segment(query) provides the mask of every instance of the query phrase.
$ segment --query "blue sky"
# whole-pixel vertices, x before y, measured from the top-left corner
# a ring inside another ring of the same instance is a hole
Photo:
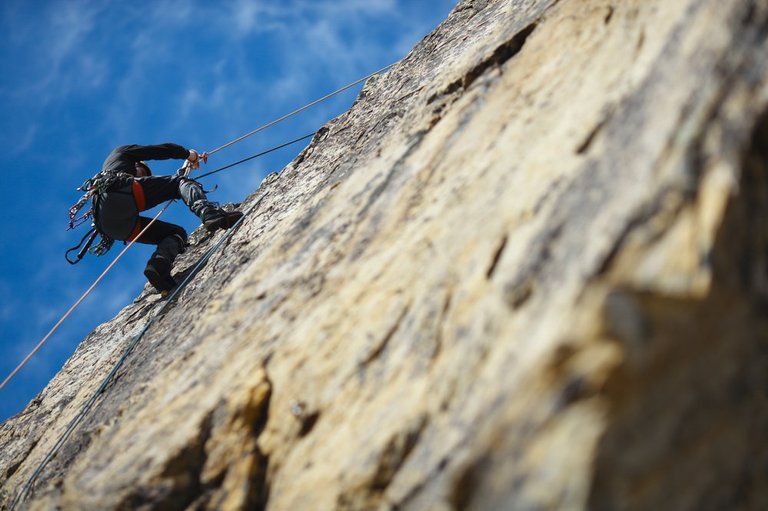
[[[202,151],[217,147],[319,97],[399,59],[446,17],[456,0],[265,0],[49,1],[4,0],[0,5],[0,55],[4,71],[0,80],[0,118],[4,215],[0,264],[0,380],[4,379],[123,248],[119,243],[104,257],[89,256],[76,266],[70,266],[62,256],[88,229],[66,232],[67,208],[80,197],[75,188],[98,170],[107,154],[117,145],[174,142]],[[21,410],[48,382],[81,341],[96,325],[111,318],[140,292],[145,282],[141,271],[153,248],[136,245],[36,356],[0,394],[0,422]],[[348,108],[359,91],[359,86],[274,128],[250,138],[212,156],[207,171],[313,131]],[[210,198],[220,202],[239,202],[271,171],[279,170],[307,144],[301,143],[204,180],[207,187],[220,186]],[[200,222],[179,202],[162,219],[182,224],[190,233]],[[173,173],[180,161],[151,162],[155,174]]]

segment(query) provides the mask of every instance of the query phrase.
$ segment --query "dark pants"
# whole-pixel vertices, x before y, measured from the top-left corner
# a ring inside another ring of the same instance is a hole
[[[172,263],[175,259],[184,249],[187,239],[187,233],[181,226],[159,220],[157,220],[140,236],[134,240],[138,243],[157,245],[157,248],[150,259],[161,257]],[[152,219],[140,216],[138,220],[140,229],[144,229]]]
[[[134,179],[119,189],[107,193],[97,209],[101,218],[100,227],[107,235],[119,240],[134,240],[139,243],[158,245],[150,260],[160,257],[172,263],[183,250],[187,239],[187,232],[180,226],[159,220],[155,221],[141,236],[137,237],[141,231],[151,222],[151,218],[140,216],[139,212],[147,210],[173,199],[182,199],[197,216],[202,217],[206,209],[212,206],[206,197],[201,185],[192,179],[179,176],[149,176]]]

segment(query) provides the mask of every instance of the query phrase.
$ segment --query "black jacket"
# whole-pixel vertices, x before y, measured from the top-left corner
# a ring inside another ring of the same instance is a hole
[[[140,161],[147,160],[180,159],[186,159],[189,155],[189,150],[177,144],[169,143],[164,144],[140,146],[142,145],[128,145],[120,146],[113,150],[106,159],[102,167],[102,172],[115,173],[123,172],[134,176],[136,175],[135,164]]]

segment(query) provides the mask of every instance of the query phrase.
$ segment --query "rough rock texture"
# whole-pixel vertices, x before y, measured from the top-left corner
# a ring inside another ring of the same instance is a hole
[[[768,1],[762,0],[465,0],[392,71],[369,82],[350,111],[329,123],[285,170],[269,178],[241,206],[259,206],[148,333],[80,426],[43,471],[22,507],[31,509],[514,510],[562,509],[641,510],[768,509]],[[0,428],[0,503],[9,504],[136,333],[163,303],[146,291],[114,319],[93,331],[42,394]],[[213,242],[199,234],[175,270],[186,272]]]

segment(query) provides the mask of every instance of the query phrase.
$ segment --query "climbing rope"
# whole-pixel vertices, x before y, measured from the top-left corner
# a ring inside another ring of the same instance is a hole
[[[269,128],[309,108],[353,87],[358,84],[393,67],[395,62],[378,70],[345,86],[310,103],[287,114],[250,132],[223,145],[211,151],[207,152],[209,156],[259,132]]]
[[[46,455],[15,498],[11,506],[11,511],[23,500],[46,465],[52,460],[75,429],[92,408],[99,396],[103,392],[122,366],[130,354],[149,329],[165,312],[184,289],[215,252],[230,238],[248,215],[257,208],[268,194],[266,193],[259,198],[213,247],[209,249],[193,268],[190,272],[168,297],[166,302],[154,317],[150,319],[142,329],[128,345],[121,356],[96,390],[85,403],[78,414],[76,415],[51,449]]]
[[[131,241],[126,246],[94,282],[51,329],[45,336],[25,358],[10,374],[0,385],[1,391],[10,381],[29,361],[48,340],[59,327],[65,321],[93,290],[124,255],[131,247],[140,236],[144,234],[155,221],[161,216],[174,200],[168,202],[148,224],[141,231],[138,236]]]
[[[92,291],[123,256],[134,243],[132,240],[115,259],[73,305],[36,346],[0,385],[1,392],[5,387],[39,350]],[[275,125],[358,84],[393,67],[394,63],[378,70],[312,102],[258,128],[209,152],[205,153],[207,157],[270,127]],[[205,177],[224,170],[308,138],[314,134],[310,134],[299,138],[249,157],[234,163],[199,176],[198,179]],[[149,226],[156,221],[173,201],[170,201],[152,220],[141,232],[140,235],[144,233]]]
[[[196,179],[200,179],[217,173],[223,171],[251,160],[265,155],[288,146],[307,139],[314,136],[315,132],[309,134],[274,147],[250,156],[235,162],[211,171],[197,176]]]

